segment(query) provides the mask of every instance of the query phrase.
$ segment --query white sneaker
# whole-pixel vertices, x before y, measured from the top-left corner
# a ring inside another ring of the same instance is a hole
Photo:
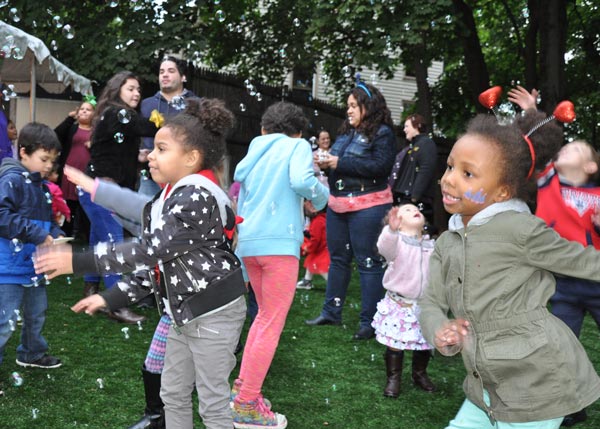
[[[313,285],[311,280],[303,279],[299,281],[296,286],[297,289],[303,289],[308,290],[312,289]]]

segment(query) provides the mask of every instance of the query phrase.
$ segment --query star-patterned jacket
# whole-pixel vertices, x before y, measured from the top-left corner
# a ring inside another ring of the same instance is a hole
[[[117,286],[101,293],[110,309],[117,309],[137,301],[147,295],[151,287],[160,303],[164,297],[169,301],[167,311],[179,327],[199,316],[218,309],[237,299],[246,292],[239,260],[234,255],[224,231],[231,228],[235,222],[227,195],[215,184],[205,177],[195,174],[184,178],[174,185],[171,192],[166,188],[145,206],[142,219],[143,233],[140,240],[118,243],[99,243],[93,250],[73,255],[73,266],[76,273],[94,272],[103,273],[134,273],[119,281]],[[161,292],[158,287],[152,288],[153,276],[150,270],[158,264],[164,281],[165,291]]]

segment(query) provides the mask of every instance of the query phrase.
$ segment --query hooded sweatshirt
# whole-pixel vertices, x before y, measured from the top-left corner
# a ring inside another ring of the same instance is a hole
[[[312,163],[312,153],[310,145],[306,140],[299,138],[292,138],[283,134],[275,133],[257,137],[251,143],[246,157],[237,165],[233,179],[241,183],[238,201],[238,213],[244,220],[238,227],[238,242],[236,253],[239,257],[253,256],[282,255],[300,256],[300,248],[303,242],[303,225],[304,221],[303,206],[304,199],[311,200],[317,210],[321,210],[326,204],[329,194],[328,189],[318,181],[314,174]]]
[[[40,173],[31,173],[18,161],[11,158],[5,158],[0,167],[0,284],[32,284],[35,273],[31,256],[34,251],[36,245],[41,244],[49,234],[54,238],[64,234],[52,219],[52,200],[49,192],[43,181]]]

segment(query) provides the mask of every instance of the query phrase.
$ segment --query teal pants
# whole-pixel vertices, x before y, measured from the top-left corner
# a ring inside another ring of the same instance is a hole
[[[466,399],[454,419],[449,424],[446,429],[558,429],[563,421],[562,417],[549,420],[518,423],[510,423],[497,421],[494,425],[491,423],[486,413],[470,401]]]

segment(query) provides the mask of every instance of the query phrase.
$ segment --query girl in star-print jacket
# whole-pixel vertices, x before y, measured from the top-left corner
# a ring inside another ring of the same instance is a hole
[[[156,135],[154,149],[149,155],[150,172],[155,180],[167,186],[144,207],[142,222],[142,234],[139,241],[120,243],[100,243],[90,252],[65,257],[58,248],[48,250],[36,259],[36,270],[47,272],[56,269],[49,277],[71,271],[82,273],[87,271],[133,273],[117,283],[117,288],[83,299],[72,307],[74,311],[92,313],[106,305],[111,309],[133,302],[147,294],[154,278],[146,272],[158,264],[165,291],[154,289],[155,295],[163,301],[174,322],[168,333],[164,367],[161,378],[161,398],[163,402],[167,427],[193,427],[191,394],[195,386],[198,393],[200,414],[207,429],[230,429],[233,425],[229,404],[230,394],[228,379],[236,361],[234,353],[245,318],[246,305],[243,295],[246,291],[239,262],[231,248],[231,234],[235,221],[227,195],[204,174],[218,165],[224,154],[226,131],[232,126],[233,116],[221,101],[204,99],[199,102],[191,100],[182,114],[168,119]]]

